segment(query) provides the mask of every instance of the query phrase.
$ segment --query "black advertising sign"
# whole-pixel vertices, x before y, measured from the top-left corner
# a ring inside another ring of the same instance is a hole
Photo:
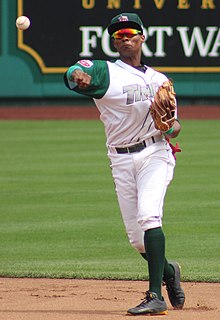
[[[146,40],[142,50],[144,62],[162,72],[220,72],[220,29],[219,24],[220,4],[219,0],[107,0],[40,0],[36,1],[24,0],[17,0],[18,6],[17,15],[27,15],[31,21],[31,27],[25,31],[18,30],[18,48],[27,52],[35,59],[40,68],[42,73],[62,73],[79,59],[107,59],[111,60],[117,58],[117,54],[113,47],[106,29],[113,16],[125,12],[134,12],[138,14],[144,23]]]

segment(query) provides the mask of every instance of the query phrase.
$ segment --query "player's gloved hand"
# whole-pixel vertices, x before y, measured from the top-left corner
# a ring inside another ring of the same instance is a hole
[[[86,88],[90,85],[91,81],[91,76],[84,72],[78,69],[77,69],[73,71],[71,75],[72,81],[73,81],[77,84],[79,88]]]
[[[157,129],[164,133],[172,128],[174,124],[175,119],[176,103],[175,94],[172,81],[168,80],[170,81],[165,81],[159,88],[154,97],[154,101],[152,103],[150,108],[150,112],[154,122],[156,129]]]

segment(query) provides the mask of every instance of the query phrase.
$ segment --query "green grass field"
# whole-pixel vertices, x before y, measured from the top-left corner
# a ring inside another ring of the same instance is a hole
[[[0,121],[0,220],[0,276],[25,277],[92,278],[125,279],[145,279],[149,277],[146,263],[128,243],[119,211],[106,152],[104,130],[101,121]],[[182,125],[182,133],[176,141],[180,142],[183,152],[177,155],[177,165],[174,179],[169,188],[166,200],[164,218],[164,229],[166,236],[167,258],[179,261],[182,266],[182,275],[184,281],[203,281],[220,282],[219,260],[220,256],[220,220],[219,216],[220,206],[220,190],[219,175],[220,153],[219,143],[220,139],[220,121],[183,120]]]

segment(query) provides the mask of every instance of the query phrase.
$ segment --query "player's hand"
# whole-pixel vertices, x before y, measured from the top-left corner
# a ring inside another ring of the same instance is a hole
[[[72,76],[71,74],[72,79],[76,84],[77,82],[78,87],[81,88],[86,88],[90,85],[91,81],[91,76],[84,72],[78,69],[77,68],[74,72],[73,70]]]

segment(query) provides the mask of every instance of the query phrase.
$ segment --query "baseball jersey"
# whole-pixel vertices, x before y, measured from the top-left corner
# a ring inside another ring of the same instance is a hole
[[[134,144],[157,135],[161,135],[160,131],[155,128],[149,109],[155,94],[158,89],[167,78],[165,75],[145,65],[145,73],[119,60],[113,62],[101,60],[80,60],[73,66],[77,66],[92,77],[90,87],[81,89],[73,82],[68,79],[66,73],[65,78],[66,86],[70,89],[87,96],[92,97],[100,113],[100,120],[104,123],[107,146],[126,146]]]

